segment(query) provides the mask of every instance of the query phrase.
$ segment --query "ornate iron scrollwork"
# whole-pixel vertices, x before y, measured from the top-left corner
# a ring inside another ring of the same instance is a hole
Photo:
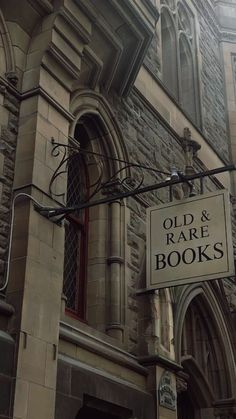
[[[84,203],[89,202],[99,194],[110,196],[129,191],[137,191],[144,185],[145,177],[145,171],[150,171],[156,174],[162,174],[169,176],[169,172],[164,172],[151,167],[136,163],[132,163],[121,159],[115,158],[91,151],[82,149],[77,141],[72,140],[67,144],[56,142],[53,137],[51,140],[52,146],[51,157],[57,157],[61,155],[60,161],[49,183],[49,192],[52,197],[61,198],[65,204],[66,202],[66,191],[58,193],[55,190],[55,184],[58,177],[67,172],[67,169],[71,159],[75,158],[76,155],[81,155],[85,156],[87,165],[96,165],[97,176],[89,186],[90,192],[86,198],[82,202]],[[105,175],[105,162],[110,160],[119,163],[120,168],[107,179],[107,171]],[[154,159],[156,162],[156,158],[154,155]]]

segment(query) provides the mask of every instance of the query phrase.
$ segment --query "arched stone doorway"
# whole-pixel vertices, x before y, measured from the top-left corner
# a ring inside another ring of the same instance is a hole
[[[215,408],[216,404],[221,404],[232,398],[233,391],[232,372],[234,368],[234,364],[227,325],[227,319],[222,316],[223,311],[222,300],[220,303],[220,298],[216,298],[218,292],[217,288],[210,285],[196,286],[196,285],[183,290],[176,316],[177,324],[181,325],[181,332],[176,331],[177,353],[177,357],[183,368],[183,375],[177,379],[178,397],[178,419],[206,419],[221,418],[218,414]],[[178,381],[183,384],[178,385]]]

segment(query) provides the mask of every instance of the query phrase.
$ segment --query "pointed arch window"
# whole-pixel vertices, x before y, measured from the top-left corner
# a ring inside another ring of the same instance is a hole
[[[183,34],[180,38],[179,42],[180,64],[180,70],[181,92],[181,100],[183,108],[189,113],[193,120],[195,120],[196,112],[195,96],[194,77],[193,57],[191,51],[191,47]]]
[[[194,16],[184,0],[162,0],[161,13],[162,65],[162,80],[164,85],[168,91],[179,103],[182,108],[191,119],[194,122],[199,126],[200,120],[197,80],[197,73],[196,42]]]
[[[86,292],[87,270],[88,240],[88,209],[84,209],[76,212],[67,217],[65,223],[65,241],[64,264],[64,280],[63,291],[66,297],[66,307],[68,312],[82,320],[86,319]],[[81,202],[86,200],[89,192],[89,178],[85,160],[83,154],[73,154],[68,162],[67,195],[67,205],[72,206],[77,205]],[[81,138],[82,142],[86,137],[78,125],[75,134],[75,139]]]
[[[178,98],[178,91],[177,68],[177,60],[176,35],[175,31],[174,22],[171,15],[167,9],[163,9],[163,12],[161,16],[161,28],[162,50],[162,66],[163,82],[168,88],[174,96],[176,98]]]
[[[108,334],[122,341],[123,337],[124,307],[124,283],[122,279],[124,274],[123,261],[123,245],[121,241],[123,213],[123,206],[118,201],[109,205],[105,204],[94,206],[72,214],[66,219],[65,234],[64,265],[64,293],[66,297],[66,314],[87,322],[91,327]],[[121,167],[117,157],[122,158],[121,149],[121,144],[114,128],[114,118],[108,118],[107,107],[100,101],[100,107],[99,111],[85,113],[81,115],[72,134],[75,139],[71,140],[80,143],[80,153],[72,154],[68,166],[67,191],[67,205],[72,206],[104,197],[107,192],[105,185],[110,183],[111,177],[119,175]],[[115,156],[114,161],[105,156]],[[85,99],[90,103],[90,97]],[[101,117],[99,112],[104,113]]]

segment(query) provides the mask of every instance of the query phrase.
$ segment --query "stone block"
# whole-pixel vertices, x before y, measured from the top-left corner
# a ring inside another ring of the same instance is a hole
[[[25,68],[26,54],[22,49],[17,46],[13,46],[14,53],[15,57],[16,66],[20,69],[24,71]]]
[[[231,124],[230,127],[230,133],[233,138],[235,138],[236,136],[236,122],[235,124]]]
[[[45,378],[46,370],[45,372],[46,364],[46,355],[47,345],[45,341],[38,339],[34,337],[29,334],[28,333],[26,337],[21,333],[20,342],[18,356],[18,364],[17,375],[23,380],[43,385],[45,384]]]
[[[54,273],[62,274],[63,270],[63,266],[64,262],[62,258],[62,251],[60,252],[57,251],[47,244],[45,242],[41,241],[39,250],[40,256],[40,261],[42,265],[49,268],[51,272],[56,272]]]
[[[6,62],[5,56],[5,52],[3,47],[0,47],[0,54],[1,58],[0,63],[0,73],[1,75],[5,75],[7,67]]]
[[[92,288],[95,287],[103,287],[103,280],[104,282],[106,276],[107,266],[106,260],[104,260],[100,262],[102,263],[94,263],[96,264],[89,263],[88,268],[88,286]],[[94,290],[93,293],[95,292],[96,294],[96,290]],[[99,289],[97,291],[99,294]]]
[[[107,238],[108,224],[108,220],[104,219],[102,220],[98,220],[90,221],[89,226],[89,241],[94,241],[98,239],[98,238],[101,240],[106,240]]]
[[[68,61],[71,65],[73,65],[74,70],[79,73],[79,72],[81,68],[81,56],[79,52],[75,51],[75,49],[71,47],[69,43],[56,31],[55,30],[53,31],[52,40],[53,44],[55,45],[63,56],[66,56]]]
[[[27,52],[30,40],[30,36],[24,31],[22,27],[21,27],[15,22],[8,21],[7,25],[10,33],[12,44],[13,46],[17,46],[21,48],[23,52],[24,51]]]
[[[37,68],[31,68],[33,69],[28,69],[24,74],[22,84],[22,91],[25,92],[31,89],[36,88],[39,84],[39,69]]]
[[[94,241],[89,241],[88,248],[89,259],[98,260],[98,258],[100,258],[104,257],[105,254],[106,256],[106,251],[107,241],[105,240],[92,240]]]
[[[41,69],[40,76],[40,83],[41,87],[45,89],[48,94],[66,109],[69,110],[70,96],[70,94],[67,89],[66,89],[54,78],[44,69]]]
[[[57,353],[54,351],[57,351],[57,347],[52,344],[47,344],[46,360],[45,375],[45,386],[49,388],[55,389],[56,387],[57,367],[57,361],[56,356],[57,358]]]
[[[57,128],[60,132],[66,136],[68,136],[68,132],[69,126],[68,120],[51,105],[49,105],[48,119],[51,124],[57,127]]]
[[[35,154],[34,154],[37,159],[43,163],[45,163],[47,154],[47,143],[50,143],[51,139],[49,139],[45,137],[38,132],[36,133],[35,142]]]
[[[57,341],[58,331],[58,327],[61,303],[62,285],[62,280],[61,282],[56,278],[52,278],[50,268],[44,268],[41,264],[28,260],[28,268],[26,274],[26,280],[25,293],[22,312],[22,328],[28,333],[38,338],[53,344]]]
[[[71,367],[69,364],[62,362],[59,361],[58,363],[57,380],[57,391],[64,394],[68,394],[68,396],[71,392]]]
[[[60,340],[59,343],[59,353],[64,354],[65,354],[70,357],[75,358],[76,358],[77,348],[75,347],[77,346],[72,343],[66,341]]]
[[[49,191],[49,185],[54,172],[42,162],[39,160],[35,158],[34,161],[33,174],[32,183],[42,190],[46,192],[47,194]]]
[[[39,115],[37,119],[37,131],[45,138],[50,141],[52,137],[57,141],[58,141],[59,135],[59,130],[47,120],[40,115]]]
[[[53,390],[36,384],[30,383],[29,387],[28,406],[27,419],[52,419],[54,416],[55,394]]]
[[[54,224],[53,227],[53,248],[58,252],[62,253],[64,259],[64,249],[65,233],[64,228]]]
[[[23,117],[27,120],[27,117],[31,117],[35,118],[35,114],[38,110],[38,96],[32,96],[34,97],[30,97],[21,102],[20,113],[20,118],[24,118]]]
[[[31,113],[27,115],[20,117],[19,122],[19,130],[18,132],[19,136],[22,135],[28,134],[36,131],[36,123],[37,121],[35,112],[34,114]],[[27,108],[28,103],[26,103],[25,106]],[[24,107],[22,112],[24,113]],[[27,113],[27,110],[26,111]],[[20,112],[21,114],[21,111]]]
[[[19,146],[17,150],[17,163],[22,160],[24,161],[32,159],[34,155],[35,145],[35,137],[36,133],[37,132],[33,131],[31,133],[25,134],[19,136],[18,139]]]
[[[48,45],[51,40],[51,32],[49,28],[47,31],[42,31],[44,32],[39,31],[33,38],[31,41],[29,50],[29,54],[30,53],[41,50],[42,52],[45,50],[45,46]]]
[[[38,236],[39,240],[47,245],[52,248],[53,246],[53,240],[54,224],[50,221],[44,218],[41,218],[39,224],[38,232]]]
[[[50,105],[48,103],[43,97],[39,96],[38,97],[38,112],[46,119],[48,119],[49,107]]]
[[[28,72],[37,68],[39,75],[39,70],[42,60],[42,58],[44,51],[40,49],[28,53],[30,54],[27,55],[26,64],[26,68]],[[38,78],[37,79],[38,81]]]
[[[27,253],[27,257],[35,261],[40,261],[40,240],[36,237],[32,235],[29,234],[28,237]]]
[[[14,409],[14,418],[21,419],[26,419],[27,415],[28,403],[28,401],[29,383],[26,381],[19,379],[18,378],[15,390]]]

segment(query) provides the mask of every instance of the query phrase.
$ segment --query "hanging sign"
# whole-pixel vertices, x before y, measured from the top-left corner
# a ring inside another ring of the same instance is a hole
[[[149,208],[147,211],[147,289],[154,289],[187,284],[230,276],[234,275],[234,264],[232,238],[230,210],[230,202],[229,193],[223,189],[215,192],[199,196]]]

